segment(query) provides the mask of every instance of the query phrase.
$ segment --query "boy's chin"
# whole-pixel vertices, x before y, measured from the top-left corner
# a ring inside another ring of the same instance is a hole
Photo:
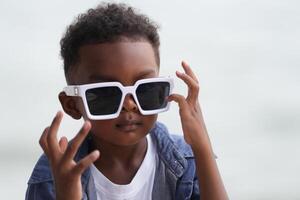
[[[104,143],[109,144],[107,145],[122,146],[131,146],[136,145],[141,142],[142,142],[145,137],[147,136],[148,132],[141,128],[131,126],[127,127],[124,127],[116,129],[113,131],[104,135],[100,133],[98,135],[94,133],[94,137],[93,140],[99,140],[94,142],[98,143],[100,145]]]

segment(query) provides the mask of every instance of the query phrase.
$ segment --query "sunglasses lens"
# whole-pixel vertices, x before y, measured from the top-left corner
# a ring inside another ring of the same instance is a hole
[[[167,82],[153,82],[151,83],[146,83],[139,85],[136,91],[136,94],[141,107],[144,110],[155,110],[164,108],[167,106],[168,102],[166,99],[167,95],[168,97],[170,93],[170,84]]]
[[[105,115],[112,114],[116,113],[119,107],[122,96],[122,91],[117,87],[101,87],[99,88],[95,88],[87,90],[86,89],[86,94],[87,102],[90,112],[93,115]]]

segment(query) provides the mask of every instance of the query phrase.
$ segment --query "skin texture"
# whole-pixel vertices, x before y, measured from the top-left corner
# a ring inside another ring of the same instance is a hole
[[[147,148],[146,136],[157,119],[157,115],[141,115],[132,97],[126,96],[120,116],[116,119],[92,121],[87,119],[81,98],[66,96],[64,92],[60,92],[59,98],[65,112],[75,119],[85,118],[85,122],[82,128],[69,145],[67,139],[63,136],[58,142],[57,133],[63,114],[58,112],[51,125],[45,129],[40,139],[40,144],[49,159],[54,178],[57,199],[72,200],[81,199],[82,191],[80,179],[83,172],[92,162],[111,181],[118,184],[129,184],[142,162]],[[124,86],[133,85],[138,79],[157,77],[159,73],[159,68],[155,60],[154,52],[150,43],[143,41],[136,42],[122,42],[88,45],[81,47],[79,52],[80,60],[73,70],[71,80],[76,84],[82,84],[106,81],[120,81]],[[182,62],[184,73],[176,72],[176,76],[185,82],[188,87],[188,93],[187,97],[177,94],[172,94],[168,100],[178,102],[179,110],[185,141],[190,144],[195,155],[198,176],[201,187],[201,199],[227,199],[227,195],[220,176],[206,129],[198,101],[199,83],[191,68],[186,63]],[[80,145],[89,132],[93,138],[93,144],[90,154],[76,164],[73,158]],[[135,121],[135,126],[125,126],[128,121]]]

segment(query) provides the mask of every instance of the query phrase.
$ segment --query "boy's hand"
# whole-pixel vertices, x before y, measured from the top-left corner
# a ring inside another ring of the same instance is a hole
[[[45,129],[39,141],[42,148],[49,160],[54,180],[56,195],[56,200],[80,200],[82,196],[81,175],[88,166],[98,159],[99,155],[99,150],[94,151],[77,163],[73,159],[79,147],[88,133],[91,127],[89,120],[85,122],[82,128],[69,145],[66,137],[62,137],[58,143],[57,134],[59,126],[63,116],[63,112],[59,111],[53,120],[51,125]]]
[[[219,200],[228,199],[228,197],[220,175],[217,166],[212,149],[205,125],[198,100],[199,86],[198,80],[193,72],[189,66],[185,62],[181,62],[185,72],[185,73],[176,72],[176,75],[186,83],[188,87],[188,94],[186,98],[184,96],[177,94],[173,94],[169,96],[169,101],[175,100],[179,105],[179,109],[184,137],[186,142],[191,145],[195,158],[197,170],[197,177],[199,181],[200,188],[199,189],[201,195],[201,199],[206,200]]]
[[[176,70],[176,75],[186,83],[188,87],[188,94],[186,98],[179,94],[173,94],[168,97],[169,101],[174,101],[178,103],[179,107],[179,112],[185,141],[189,144],[194,148],[210,148],[210,144],[207,133],[200,106],[198,100],[199,88],[199,84],[197,78],[193,72],[189,65],[182,61],[182,66],[185,72],[186,73],[182,73]]]

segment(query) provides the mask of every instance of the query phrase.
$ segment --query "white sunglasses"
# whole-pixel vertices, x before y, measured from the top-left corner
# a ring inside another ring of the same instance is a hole
[[[140,112],[144,115],[148,115],[160,113],[168,110],[170,104],[167,100],[167,97],[171,94],[173,87],[173,79],[169,77],[160,77],[156,78],[150,78],[138,80],[133,86],[124,86],[118,82],[105,82],[89,84],[79,85],[71,85],[64,88],[66,95],[71,96],[79,96],[82,98],[87,115],[89,119],[94,120],[101,120],[117,118],[121,112],[124,100],[127,94],[131,94],[133,97],[137,105]]]

